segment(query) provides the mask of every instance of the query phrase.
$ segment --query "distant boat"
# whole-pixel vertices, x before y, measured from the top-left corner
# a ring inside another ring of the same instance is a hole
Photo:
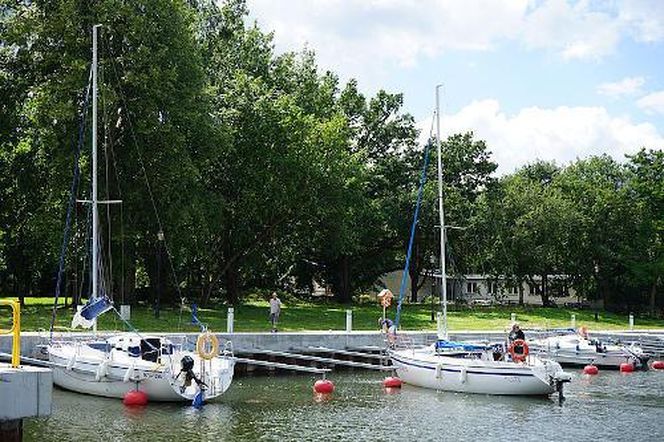
[[[649,356],[645,354],[641,348],[635,345],[625,345],[615,344],[588,337],[586,333],[581,332],[555,336],[528,341],[532,349],[564,365],[586,365],[591,364],[601,367],[618,369],[622,363],[631,363],[637,368],[647,368],[647,363]]]
[[[435,344],[422,348],[415,348],[397,334],[388,353],[398,376],[406,383],[421,387],[447,391],[500,395],[548,395],[558,391],[561,397],[564,383],[570,381],[571,376],[563,370],[557,362],[528,354],[528,345],[522,341],[513,343],[509,352],[497,352],[497,348],[452,342],[447,340],[447,309],[445,255],[445,236],[444,211],[442,201],[442,175],[438,86],[436,90],[436,142],[438,149],[438,180],[441,253],[440,261],[443,319],[443,334]],[[416,207],[407,260],[408,261],[419,207]],[[420,188],[420,195],[423,185],[423,181]],[[404,279],[408,271],[404,271]]]
[[[53,380],[57,386],[81,393],[99,396],[123,398],[126,393],[136,390],[144,392],[150,401],[193,401],[198,404],[218,397],[228,389],[233,379],[235,361],[230,343],[220,350],[217,338],[205,329],[197,339],[196,351],[188,351],[183,342],[177,343],[170,338],[162,336],[142,335],[137,332],[116,334],[104,339],[92,339],[79,341],[69,340],[57,341],[52,338],[46,348],[53,373]],[[93,27],[92,96],[93,114],[92,137],[92,190],[90,203],[92,207],[92,247],[91,274],[92,290],[88,304],[74,316],[72,327],[79,325],[88,328],[96,326],[96,317],[114,308],[106,295],[100,288],[99,242],[97,198],[97,140],[96,127],[97,105],[97,37],[99,25]]]

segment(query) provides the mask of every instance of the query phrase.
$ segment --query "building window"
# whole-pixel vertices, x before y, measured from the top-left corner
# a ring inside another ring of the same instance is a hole
[[[495,282],[489,282],[488,285],[488,289],[489,289],[488,293],[491,294],[498,294],[498,284]]]
[[[467,285],[467,293],[471,293],[475,294],[478,293],[477,286],[477,282],[468,282]]]
[[[509,293],[513,295],[515,295],[519,293],[518,287],[514,286],[516,287],[510,287],[509,289]]]
[[[533,296],[538,295],[539,295],[540,291],[539,285],[535,284],[529,284],[529,294]]]

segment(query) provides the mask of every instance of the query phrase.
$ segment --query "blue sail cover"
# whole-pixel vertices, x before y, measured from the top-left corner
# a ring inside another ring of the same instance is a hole
[[[89,300],[88,302],[80,311],[76,312],[72,321],[72,328],[76,328],[78,326],[85,328],[90,328],[94,323],[94,319],[111,309],[112,309],[112,305],[110,301],[106,296],[103,296],[98,298]]]
[[[462,342],[458,342],[445,340],[436,340],[436,349],[452,350],[475,351],[479,351],[484,350],[488,347],[480,345],[467,344]]]

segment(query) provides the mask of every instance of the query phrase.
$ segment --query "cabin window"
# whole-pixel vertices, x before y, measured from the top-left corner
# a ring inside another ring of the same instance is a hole
[[[468,282],[467,285],[467,293],[475,293],[473,294],[479,293],[478,291],[477,282]]]

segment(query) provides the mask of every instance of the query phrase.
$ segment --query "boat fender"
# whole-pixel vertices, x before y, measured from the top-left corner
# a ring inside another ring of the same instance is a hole
[[[132,376],[133,376],[134,369],[134,365],[132,362],[132,364],[127,370],[124,375],[123,380],[125,382],[129,382]]]
[[[517,339],[511,343],[508,350],[514,362],[521,362],[525,360],[529,353],[529,347],[525,340],[521,339]],[[517,353],[515,349],[519,347],[523,348],[521,353]]]
[[[467,369],[464,367],[463,367],[460,372],[460,381],[462,384],[466,382],[467,378]]]
[[[95,376],[96,381],[99,381],[108,374],[108,365],[109,361],[104,359],[97,369]]]
[[[439,363],[436,367],[435,374],[435,378],[438,379],[442,379],[443,375],[443,367],[442,363]]]
[[[73,368],[76,362],[76,354],[74,354],[70,359],[67,365],[66,369],[70,372]]]

